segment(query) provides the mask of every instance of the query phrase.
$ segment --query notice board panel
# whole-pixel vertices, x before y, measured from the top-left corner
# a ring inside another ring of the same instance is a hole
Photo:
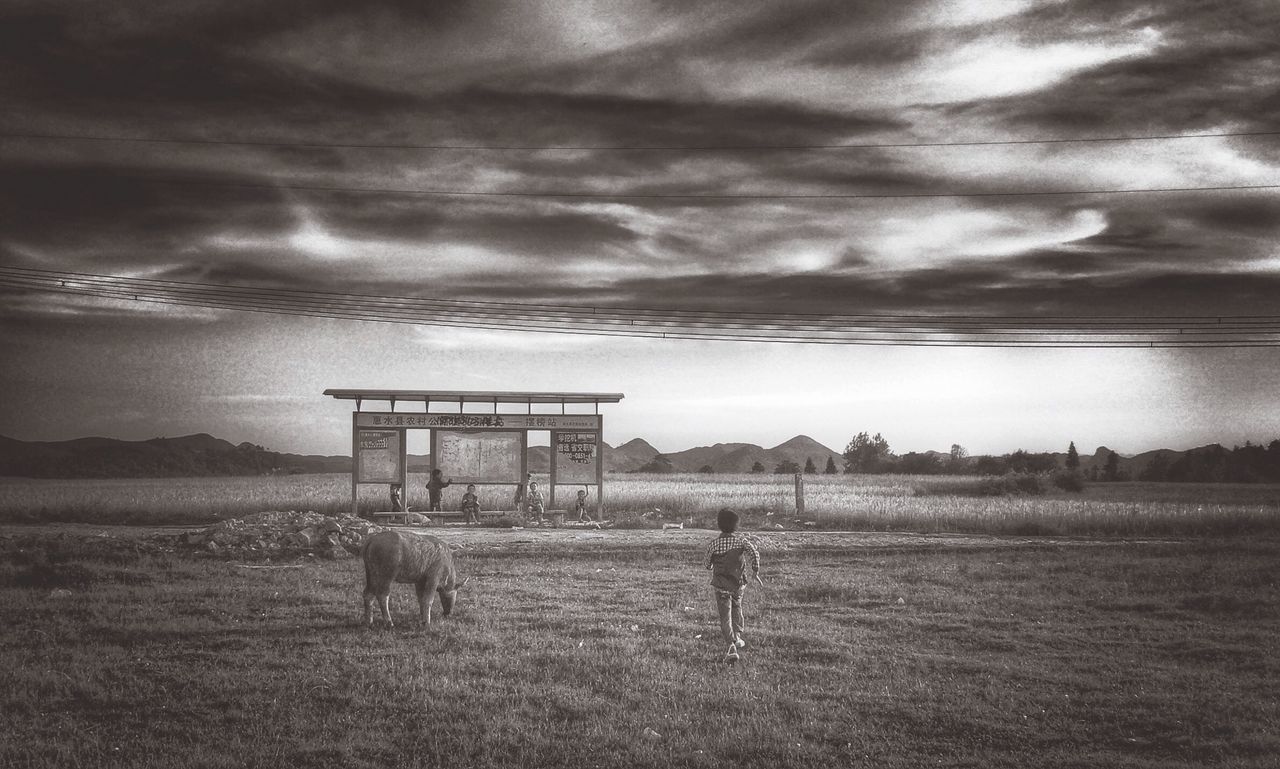
[[[401,483],[404,479],[404,473],[401,464],[401,432],[394,430],[368,430],[362,429],[357,431],[357,482],[362,483]]]
[[[596,484],[598,479],[598,460],[597,450],[598,432],[561,431],[553,431],[552,440],[554,450],[553,459],[555,463],[555,483],[560,484]]]
[[[452,478],[455,483],[522,483],[522,458],[525,451],[526,436],[525,432],[503,432],[488,430],[432,430],[432,463],[434,468],[440,469],[445,480]]]

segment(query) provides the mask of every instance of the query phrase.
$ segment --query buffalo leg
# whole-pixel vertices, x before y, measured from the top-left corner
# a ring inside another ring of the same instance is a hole
[[[432,604],[434,599],[434,594],[438,586],[436,582],[424,579],[415,584],[423,624],[430,625],[431,621]]]
[[[388,628],[394,627],[394,626],[389,609],[389,592],[388,592],[376,597],[377,599],[382,616],[385,621]]]

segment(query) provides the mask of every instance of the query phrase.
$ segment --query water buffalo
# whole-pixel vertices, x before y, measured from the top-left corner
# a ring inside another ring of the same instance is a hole
[[[419,602],[423,623],[430,625],[433,593],[439,593],[443,616],[449,616],[459,590],[467,580],[459,582],[451,553],[446,544],[436,537],[403,533],[395,531],[383,531],[372,536],[365,543],[361,551],[366,573],[366,581],[363,595],[364,623],[371,628],[374,621],[371,606],[376,598],[382,616],[388,627],[393,627],[389,606],[389,595],[392,582],[414,583]]]

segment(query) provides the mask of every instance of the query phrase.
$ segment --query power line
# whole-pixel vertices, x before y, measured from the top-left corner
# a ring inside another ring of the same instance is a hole
[[[812,344],[1003,347],[1280,347],[1280,316],[1227,316],[1135,319],[1123,321],[1078,317],[1073,326],[1027,318],[1011,324],[1008,318],[991,317],[984,326],[968,320],[977,316],[934,316],[925,324],[926,316],[878,316],[870,321],[817,324],[776,315],[768,323],[727,313],[701,313],[703,320],[691,323],[686,314],[656,317],[627,310],[609,310],[606,316],[540,309],[537,305],[504,304],[506,312],[489,307],[473,311],[455,306],[411,305],[432,300],[201,284],[118,277],[102,278],[87,274],[0,267],[0,287],[21,290],[50,291],[109,299],[344,320],[371,321],[415,325],[597,336]]]
[[[746,200],[892,199],[965,198],[1028,197],[1087,195],[1108,195],[1240,191],[1280,189],[1280,184],[1222,185],[1195,187],[1123,188],[1100,189],[961,192],[873,193],[627,193],[580,191],[496,190],[395,188],[355,187],[335,185],[314,185],[278,182],[266,183],[208,180],[173,177],[126,175],[117,178],[148,183],[187,186],[415,196],[605,199]]]
[[[634,145],[630,146],[608,145],[442,144],[313,142],[236,139],[214,139],[72,134],[0,132],[2,138],[35,140],[154,144],[229,146],[308,149],[363,149],[453,151],[534,151],[659,152],[861,150],[868,149],[969,147],[1066,144],[1081,143],[1122,143],[1220,138],[1261,137],[1280,136],[1280,131],[1239,131],[1192,134],[1121,135],[1094,137],[956,141],[942,142],[909,142],[754,145]]]
[[[102,285],[180,291],[223,291],[265,298],[294,297],[320,301],[354,301],[368,307],[446,309],[451,312],[502,312],[597,320],[616,318],[650,321],[733,323],[743,322],[816,324],[832,323],[847,327],[865,323],[876,325],[897,323],[924,324],[931,321],[948,325],[977,324],[982,327],[998,324],[1045,329],[1064,326],[1070,329],[1089,327],[1133,329],[1242,326],[1280,323],[1280,314],[1190,316],[1114,315],[1050,315],[1008,316],[902,313],[772,313],[712,310],[661,309],[645,307],[616,307],[470,299],[444,298],[231,285],[158,278],[136,278],[94,273],[0,265],[0,274],[56,282],[94,282]]]

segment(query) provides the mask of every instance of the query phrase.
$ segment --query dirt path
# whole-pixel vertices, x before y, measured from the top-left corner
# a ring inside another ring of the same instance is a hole
[[[1034,537],[895,532],[776,531],[746,531],[764,551],[803,549],[954,549],[1100,545],[1112,545],[1135,542],[1153,543],[1174,541],[1167,539],[1101,539],[1062,537]],[[458,548],[565,546],[575,544],[617,547],[650,547],[661,544],[679,547],[703,546],[717,534],[707,529],[597,529],[577,527],[534,529],[503,529],[445,525],[441,526],[395,526],[397,530],[439,537]],[[144,539],[177,535],[206,528],[202,526],[100,526],[88,524],[44,524],[30,525],[0,524],[0,537],[40,535],[78,538],[101,537],[120,539]]]
[[[1069,546],[1118,544],[1137,541],[1150,542],[1170,540],[1097,539],[1061,537],[1032,537],[896,532],[776,531],[744,531],[765,551],[801,549],[881,549],[889,548],[922,549]],[[551,545],[577,543],[607,544],[617,546],[651,546],[662,543],[680,547],[704,546],[716,536],[716,532],[702,529],[664,530],[599,530],[574,528],[509,530],[454,527],[411,528],[420,533],[433,535],[460,547],[495,545]]]

